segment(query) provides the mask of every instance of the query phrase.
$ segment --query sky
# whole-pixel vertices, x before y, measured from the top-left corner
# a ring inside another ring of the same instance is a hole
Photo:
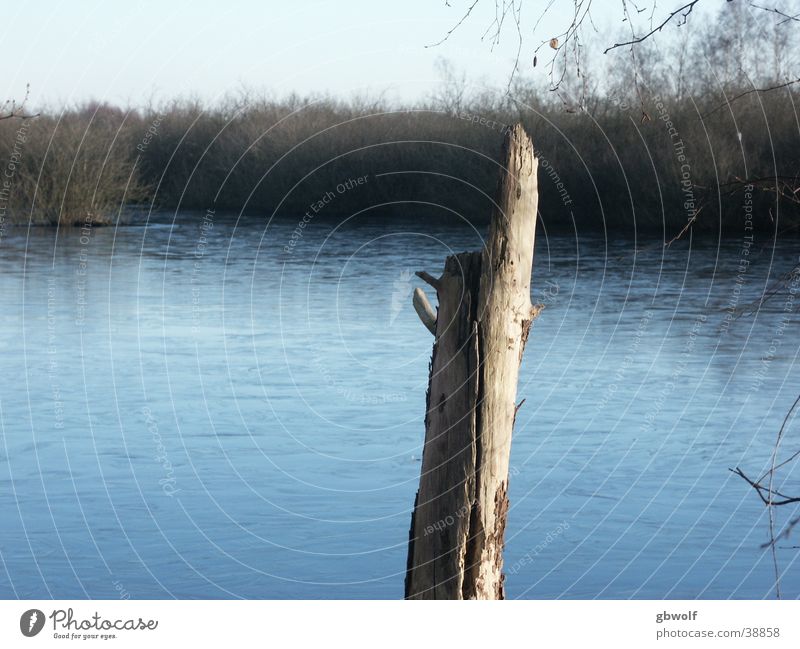
[[[6,57],[0,91],[4,98],[20,98],[30,83],[32,107],[54,107],[94,100],[139,107],[155,100],[192,96],[209,101],[246,89],[278,95],[328,93],[343,97],[384,94],[388,99],[407,101],[428,96],[438,81],[436,59],[448,58],[474,82],[504,88],[518,47],[514,31],[508,29],[499,47],[493,49],[479,39],[494,17],[494,2],[481,0],[466,22],[442,46],[425,47],[442,39],[473,2],[468,0],[410,0],[277,1],[273,0],[157,1],[19,0],[5,8],[0,38]],[[532,50],[561,25],[572,0],[557,0],[533,36],[533,26],[544,0],[533,0],[524,4],[525,44],[522,61],[524,70],[545,77],[544,67],[532,68]],[[621,18],[620,0],[595,0],[592,16],[600,28]]]

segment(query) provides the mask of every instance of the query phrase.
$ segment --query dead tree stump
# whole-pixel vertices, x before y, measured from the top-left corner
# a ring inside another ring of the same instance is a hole
[[[507,491],[511,436],[517,408],[516,399],[519,366],[535,311],[529,298],[538,202],[537,165],[531,140],[520,124],[507,132],[502,151],[498,196],[484,250],[448,256],[442,276],[437,279],[423,272],[417,274],[435,288],[439,302],[427,397],[426,427],[421,476],[411,523],[405,590],[406,599],[503,599],[502,553],[508,505]]]

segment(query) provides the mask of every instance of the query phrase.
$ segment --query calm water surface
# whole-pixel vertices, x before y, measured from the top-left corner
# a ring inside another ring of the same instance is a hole
[[[293,237],[297,223],[215,218],[213,225],[195,214],[159,218],[147,225],[82,231],[9,228],[0,242],[1,343],[5,376],[0,391],[0,597],[159,598],[402,598],[410,510],[419,476],[427,371],[432,339],[409,306],[417,269],[440,273],[446,254],[479,247],[483,228],[432,221],[355,218],[342,225],[318,220]],[[765,513],[754,493],[727,469],[739,465],[756,474],[765,466],[782,419],[800,389],[796,305],[781,292],[755,315],[731,318],[726,306],[746,304],[797,261],[798,242],[755,242],[746,273],[738,274],[743,239],[681,241],[665,251],[653,236],[622,240],[587,234],[551,236],[539,232],[532,298],[547,305],[530,338],[519,385],[520,410],[513,443],[506,559],[509,598],[759,598],[772,595],[771,557],[759,547],[767,538]],[[779,551],[784,594],[800,597],[800,552]],[[785,450],[800,446],[800,432],[790,425]],[[798,512],[781,511],[779,523]]]

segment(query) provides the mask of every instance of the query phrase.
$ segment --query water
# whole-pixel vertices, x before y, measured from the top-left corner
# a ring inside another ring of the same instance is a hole
[[[293,239],[297,223],[217,218],[202,230],[202,215],[161,216],[148,225],[82,231],[10,228],[0,243],[4,380],[0,390],[0,596],[34,598],[396,598],[402,596],[410,511],[419,475],[427,370],[432,340],[409,305],[417,269],[438,273],[446,254],[479,247],[482,230],[450,222],[356,218],[342,224],[315,220]],[[755,476],[765,467],[780,423],[798,392],[797,314],[783,291],[755,315],[726,319],[726,305],[747,303],[796,261],[796,242],[755,242],[747,271],[737,280],[743,239],[680,241],[665,251],[653,236],[619,240],[584,233],[552,236],[539,232],[532,299],[547,305],[532,332],[521,374],[519,411],[512,452],[506,563],[509,598],[759,598],[773,595],[771,555],[759,547],[768,537],[765,510],[750,487],[727,470],[739,465]],[[782,548],[778,554],[785,596],[800,596],[799,551]],[[784,454],[799,446],[797,427],[789,423]],[[796,475],[787,466],[785,489],[798,492]],[[781,525],[798,512],[785,506],[776,519]]]

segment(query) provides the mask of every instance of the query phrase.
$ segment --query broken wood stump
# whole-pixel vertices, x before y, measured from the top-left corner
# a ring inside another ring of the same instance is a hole
[[[443,274],[437,279],[423,272],[417,274],[435,289],[439,302],[435,322],[431,322],[432,308],[415,292],[414,305],[426,325],[435,332],[426,405],[425,438],[420,481],[411,522],[405,592],[408,599],[503,599],[502,554],[508,505],[508,472],[519,368],[535,311],[529,297],[538,204],[537,165],[532,142],[520,124],[507,132],[503,146],[497,197],[484,250],[447,256]]]

